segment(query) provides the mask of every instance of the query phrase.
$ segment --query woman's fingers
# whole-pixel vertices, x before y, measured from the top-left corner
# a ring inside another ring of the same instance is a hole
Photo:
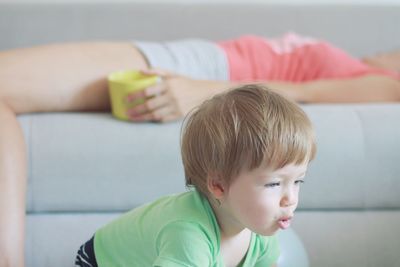
[[[141,70],[140,72],[145,75],[156,75],[162,77],[160,78],[165,78],[175,76],[175,74],[169,71],[161,69],[155,68],[151,68],[153,69]]]
[[[169,105],[155,109],[150,112],[149,112],[136,115],[129,115],[130,120],[133,121],[138,122],[151,121],[164,122],[171,121],[177,119],[178,116],[176,115],[175,114],[173,106]]]
[[[129,95],[126,100],[133,103],[139,99],[144,100],[144,103],[131,108],[127,113],[129,119],[136,122],[147,121],[155,121],[162,122],[176,120],[180,118],[201,101],[204,97],[204,95],[208,96],[207,91],[201,90],[203,83],[199,84],[199,81],[189,79],[182,76],[177,75],[175,76],[170,76],[162,79],[161,83],[149,87],[139,92],[136,92]],[[145,74],[170,75],[165,73],[167,72],[156,70],[150,70]],[[214,84],[211,84],[210,87]]]
[[[136,107],[131,108],[127,111],[128,115],[132,116],[136,116],[147,113],[151,112],[164,106],[166,106],[170,104],[170,99],[166,94],[162,94],[152,98],[148,99],[143,103],[135,106]]]
[[[144,103],[138,105],[128,110],[127,114],[130,120],[138,122],[147,121],[154,121],[163,122],[175,120],[178,118],[177,108],[170,96],[170,95],[166,93],[157,94],[152,97],[147,99]]]
[[[126,100],[128,103],[133,102],[139,99],[146,99],[154,97],[162,94],[166,91],[166,87],[164,83],[161,83],[154,85],[147,88],[143,90],[133,92],[126,97]]]

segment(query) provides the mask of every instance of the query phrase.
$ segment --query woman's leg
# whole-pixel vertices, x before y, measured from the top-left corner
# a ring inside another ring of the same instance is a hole
[[[0,134],[0,266],[23,266],[24,226],[25,204],[25,193],[26,185],[25,181],[26,173],[25,150],[24,141],[21,129],[16,119],[15,114],[10,108],[3,103],[0,103],[0,123],[1,127]]]
[[[146,63],[142,55],[129,43],[76,43],[44,46],[0,52],[0,175],[0,267],[24,267],[24,228],[26,176],[25,147],[22,131],[16,116],[20,114],[31,112],[71,111],[109,110],[109,97],[107,91],[106,75],[113,71],[121,69],[147,69]]]

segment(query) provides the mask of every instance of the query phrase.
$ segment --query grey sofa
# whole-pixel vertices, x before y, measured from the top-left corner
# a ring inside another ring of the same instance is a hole
[[[92,235],[94,230],[124,211],[165,194],[184,190],[182,169],[179,153],[179,140],[180,122],[161,124],[146,123],[134,124],[118,121],[105,113],[54,113],[21,115],[19,119],[23,127],[28,147],[29,164],[27,234],[26,250],[27,266],[71,266],[76,247]],[[302,105],[316,127],[319,154],[311,166],[303,189],[301,203],[293,226],[305,245],[312,267],[355,266],[400,267],[400,229],[400,163],[400,103],[386,104]],[[122,3],[111,4],[0,4],[0,48],[4,49],[51,42],[102,39],[166,40],[185,37],[201,37],[211,39],[221,39],[249,33],[271,36],[290,30],[326,39],[344,48],[357,56],[394,48],[399,45],[400,6],[328,5],[221,4],[192,2],[157,4]]]

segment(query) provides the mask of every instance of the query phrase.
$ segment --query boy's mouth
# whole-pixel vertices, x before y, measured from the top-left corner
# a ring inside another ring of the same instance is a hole
[[[278,225],[280,229],[284,230],[290,227],[292,217],[283,217],[278,220]]]

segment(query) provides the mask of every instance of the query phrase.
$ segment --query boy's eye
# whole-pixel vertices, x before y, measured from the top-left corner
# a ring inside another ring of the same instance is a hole
[[[299,179],[301,180],[296,180],[295,183],[297,185],[299,185],[305,182],[306,181]]]
[[[270,183],[265,185],[265,187],[271,188],[279,186],[281,184],[278,182],[274,183]]]

